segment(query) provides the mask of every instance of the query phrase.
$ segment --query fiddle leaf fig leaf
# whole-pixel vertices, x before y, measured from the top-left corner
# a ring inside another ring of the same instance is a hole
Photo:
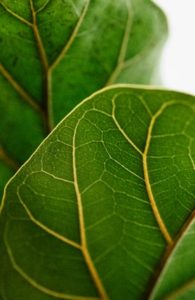
[[[0,0],[0,115],[1,119],[0,126],[0,165],[1,185],[3,186],[15,169],[24,162],[57,123],[63,117],[77,104],[83,99],[98,89],[115,82],[130,83],[149,83],[154,81],[161,49],[167,34],[166,18],[163,14],[151,1],[135,0],[92,0],[29,0],[22,1]]]
[[[95,299],[112,300],[131,299],[163,299],[186,286],[187,299],[193,299],[188,295],[194,295],[194,242],[194,219],[195,195],[194,191],[195,165],[195,98],[184,94],[169,91],[153,90],[125,85],[108,88],[96,93],[79,104],[56,128],[12,179],[6,188],[1,206],[0,229],[0,255],[1,259],[0,278],[0,294],[3,299],[20,300],[27,299],[32,300],[69,299],[90,300]]]
[[[193,299],[195,296],[195,270],[194,272],[195,258],[194,250],[195,244],[195,215],[194,212],[188,226],[183,233],[181,237],[177,242],[175,247],[173,249],[172,253],[170,253],[162,271],[158,279],[157,283],[153,292],[150,299],[167,299],[172,300]]]

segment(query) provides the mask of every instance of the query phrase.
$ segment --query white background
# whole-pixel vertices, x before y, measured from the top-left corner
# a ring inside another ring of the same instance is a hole
[[[154,0],[154,2],[160,6],[164,11],[167,16],[169,25],[169,38],[164,50],[162,58],[161,68],[161,72],[163,83],[163,85],[169,88],[177,90],[195,94],[195,0]]]

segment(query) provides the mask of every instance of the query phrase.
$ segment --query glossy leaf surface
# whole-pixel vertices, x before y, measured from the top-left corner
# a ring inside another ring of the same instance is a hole
[[[114,82],[148,83],[152,82],[158,66],[158,60],[167,30],[165,17],[159,9],[149,1],[137,0],[92,0],[21,0],[17,1],[5,0],[0,0],[0,161],[0,174],[2,188],[10,176],[29,156],[58,121],[63,117],[80,101],[98,89]]]
[[[0,288],[2,298],[11,300],[36,299],[40,300],[59,299],[149,299],[162,299],[194,280],[194,218],[193,213],[195,205],[194,183],[195,167],[195,101],[194,97],[174,92],[166,91],[134,88],[127,85],[105,89],[93,95],[82,103],[64,119],[36,151],[30,159],[14,177],[6,189],[1,210],[0,255],[1,259]],[[191,285],[189,295],[193,295],[194,289]],[[182,269],[175,259],[183,265]],[[188,295],[185,299],[192,299]]]

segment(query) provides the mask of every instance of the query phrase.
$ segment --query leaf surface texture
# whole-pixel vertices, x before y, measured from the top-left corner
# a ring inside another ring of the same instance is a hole
[[[54,299],[147,299],[164,299],[186,286],[187,297],[180,299],[192,299],[194,294],[194,247],[194,207],[195,203],[194,184],[195,140],[195,106],[194,97],[179,93],[166,91],[134,88],[126,85],[105,89],[91,96],[76,107],[57,127],[35,152],[30,159],[13,178],[6,189],[1,208],[0,256],[1,260],[0,283],[0,293],[3,299],[15,300],[32,299],[45,300]]]
[[[83,99],[98,89],[115,82],[148,83],[152,82],[158,65],[158,60],[163,43],[165,39],[167,30],[165,17],[159,9],[149,1],[137,0],[107,0],[64,0],[26,0],[22,1],[0,0],[0,133],[0,162],[1,190],[10,176],[29,156],[58,121],[63,117],[77,104]]]

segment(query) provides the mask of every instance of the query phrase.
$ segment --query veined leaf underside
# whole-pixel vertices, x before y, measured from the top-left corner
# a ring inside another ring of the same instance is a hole
[[[167,100],[162,102],[157,109],[153,110],[149,106],[142,95],[138,97],[140,104],[148,115],[149,121],[147,125],[147,134],[145,138],[145,144],[142,150],[126,130],[118,116],[120,97],[129,96],[128,91],[124,91],[118,92],[119,87],[106,89],[102,92],[114,91],[109,103],[111,103],[109,110],[98,107],[95,100],[93,103],[93,96],[86,100],[80,105],[68,116],[63,121],[57,128],[51,136],[56,134],[58,137],[58,130],[64,126],[68,129],[68,121],[74,113],[78,116],[75,119],[72,134],[72,141],[71,146],[72,158],[71,162],[72,166],[72,180],[59,177],[44,169],[44,164],[42,160],[41,165],[41,169],[37,172],[47,174],[59,181],[72,184],[74,187],[77,204],[80,233],[80,243],[60,234],[43,223],[40,219],[35,216],[24,199],[21,193],[21,187],[27,185],[27,181],[32,172],[27,173],[17,188],[17,196],[20,203],[25,210],[30,220],[37,226],[46,232],[46,233],[75,248],[82,252],[85,262],[95,286],[100,299],[111,299],[108,295],[92,257],[88,244],[88,229],[86,229],[85,213],[83,203],[83,197],[88,190],[96,183],[94,182],[89,186],[82,189],[79,183],[78,170],[79,168],[77,158],[77,152],[79,148],[78,144],[80,126],[86,119],[90,123],[89,114],[96,113],[100,116],[104,116],[111,121],[112,125],[120,134],[123,140],[122,143],[127,142],[130,148],[134,150],[142,161],[143,179],[139,175],[128,169],[120,162],[113,158],[108,149],[106,143],[104,146],[108,155],[114,161],[119,164],[122,169],[126,169],[132,176],[142,180],[145,184],[145,189],[150,206],[159,228],[167,246],[167,256],[171,255],[177,245],[178,241],[182,239],[184,234],[189,226],[180,227],[177,236],[170,233],[166,223],[161,214],[158,203],[156,201],[151,182],[150,168],[148,165],[148,157],[152,157],[150,150],[152,138],[157,136],[154,132],[157,123],[160,117],[166,113],[171,109],[180,105],[188,110],[194,116],[194,106],[189,102],[181,100]],[[61,295],[42,286],[33,279],[18,266],[11,249],[7,240],[5,240],[8,250],[8,254],[15,269],[30,283],[35,287],[45,293],[64,299],[83,299],[82,296]],[[189,123],[189,118],[182,128],[183,135],[192,140],[192,138],[186,134]],[[188,217],[187,224],[194,220],[194,213],[190,218],[188,212]],[[97,181],[103,181],[103,172]],[[6,193],[1,208],[1,212],[5,203]],[[41,153],[41,147],[34,154]],[[85,299],[93,299],[93,297],[88,298],[86,295]],[[168,135],[160,135],[161,138]],[[28,167],[29,161],[24,168]],[[83,111],[82,106],[86,107]],[[59,139],[65,145],[67,144]],[[97,97],[100,95],[97,92]],[[81,108],[81,111],[76,114]],[[191,155],[189,150],[188,155]],[[67,123],[67,125],[62,125]]]

